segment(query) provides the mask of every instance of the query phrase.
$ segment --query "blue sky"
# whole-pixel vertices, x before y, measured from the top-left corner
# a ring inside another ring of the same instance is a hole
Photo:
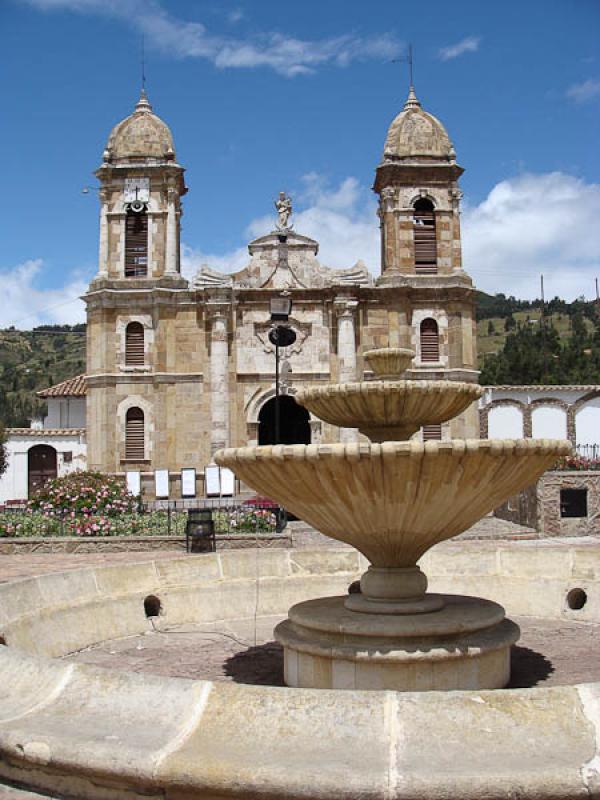
[[[0,288],[6,300],[0,309],[0,324],[27,327],[42,321],[71,321],[81,318],[81,305],[69,300],[81,293],[94,273],[97,250],[97,200],[94,192],[84,196],[80,188],[90,184],[112,125],[131,112],[139,94],[141,36],[145,34],[147,89],[155,110],[173,130],[178,159],[187,169],[183,241],[187,276],[203,262],[224,271],[244,265],[247,240],[271,229],[273,199],[281,188],[294,196],[297,229],[320,240],[322,261],[330,266],[351,266],[360,258],[378,274],[378,238],[374,196],[370,189],[388,126],[406,98],[407,66],[389,62],[414,44],[416,92],[425,108],[444,121],[463,167],[465,265],[482,289],[534,297],[543,271],[548,294],[594,296],[594,276],[600,277],[600,181],[598,152],[600,107],[600,3],[596,0],[540,0],[492,2],[420,3],[385,0],[306,0],[302,2],[183,0],[1,0],[0,5],[3,189],[0,198]]]

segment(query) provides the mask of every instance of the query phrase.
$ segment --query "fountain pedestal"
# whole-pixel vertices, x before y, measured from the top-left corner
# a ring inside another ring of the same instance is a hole
[[[303,688],[413,691],[490,689],[506,687],[510,676],[510,648],[519,638],[519,627],[505,616],[504,610],[499,604],[473,597],[428,594],[439,602],[441,609],[436,612],[398,615],[358,613],[347,608],[347,597],[322,598],[297,604],[290,609],[288,618],[275,628],[275,637],[284,647],[284,678],[288,686]]]

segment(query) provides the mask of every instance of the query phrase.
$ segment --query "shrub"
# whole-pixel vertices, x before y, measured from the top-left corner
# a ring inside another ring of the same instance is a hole
[[[71,517],[113,517],[135,511],[137,506],[137,499],[128,492],[123,479],[89,471],[77,471],[65,476],[54,479],[43,486],[28,503],[28,508],[33,511],[40,511],[48,517],[71,515]]]

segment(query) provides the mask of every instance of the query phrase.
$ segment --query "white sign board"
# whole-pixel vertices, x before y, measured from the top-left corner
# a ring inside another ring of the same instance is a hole
[[[169,498],[169,471],[166,469],[161,469],[159,470],[155,470],[155,496],[157,499],[162,498]]]
[[[185,468],[181,470],[181,491],[182,497],[196,497],[196,470],[193,468]]]
[[[127,471],[126,474],[126,482],[127,490],[132,494],[137,497],[141,494],[141,473],[138,471]]]
[[[221,479],[221,496],[233,496],[235,492],[235,476],[232,470],[228,468],[221,468],[220,481]]]
[[[205,492],[206,496],[220,496],[221,492],[220,477],[220,468],[216,465],[207,465],[205,469]]]

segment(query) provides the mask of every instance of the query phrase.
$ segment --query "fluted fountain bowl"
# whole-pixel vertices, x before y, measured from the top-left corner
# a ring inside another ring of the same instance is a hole
[[[380,379],[397,379],[404,371],[408,369],[415,355],[415,351],[407,348],[379,348],[364,352],[364,357],[367,362],[375,374]]]
[[[437,442],[386,442],[382,444],[281,445],[219,450],[215,456],[216,463],[232,469],[239,478],[259,494],[268,496],[327,536],[352,545],[367,557],[374,567],[397,568],[412,567],[429,548],[464,531],[511,496],[532,483],[560,457],[571,452],[571,443],[565,440],[460,440]]]
[[[376,380],[357,383],[333,384],[302,389],[295,396],[296,401],[325,422],[342,427],[356,428],[373,442],[385,442],[395,440],[407,440],[424,425],[443,423],[457,416],[482,395],[484,389],[476,384],[453,381]]]

